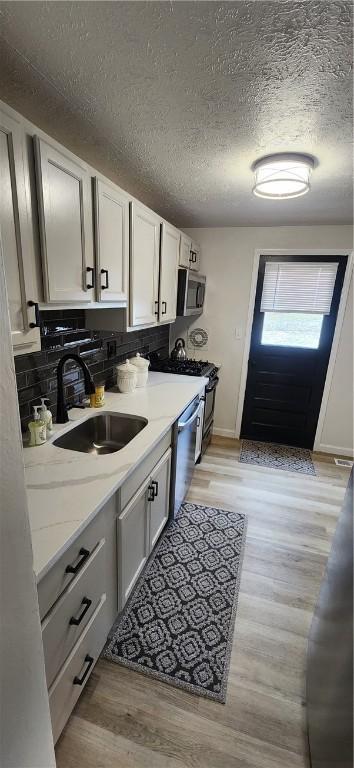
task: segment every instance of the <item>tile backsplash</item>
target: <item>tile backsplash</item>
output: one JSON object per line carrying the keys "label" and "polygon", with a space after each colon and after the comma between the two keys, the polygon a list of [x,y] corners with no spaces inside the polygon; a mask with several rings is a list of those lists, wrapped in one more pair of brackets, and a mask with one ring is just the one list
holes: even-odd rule
{"label": "tile backsplash", "polygon": [[[40,403],[40,397],[48,397],[51,402],[49,406],[55,417],[57,394],[56,370],[59,359],[69,352],[79,354],[85,361],[96,384],[105,384],[107,390],[115,384],[116,376],[115,366],[128,357],[132,357],[138,351],[144,354],[159,350],[163,356],[169,353],[169,325],[125,333],[121,332],[95,331],[85,329],[85,316],[83,310],[51,310],[41,312],[41,351],[15,357],[15,364],[21,424],[25,432],[32,413],[32,405]],[[70,404],[78,402],[84,393],[83,378],[82,372],[74,361],[67,361],[65,368],[64,380],[66,401]]]}

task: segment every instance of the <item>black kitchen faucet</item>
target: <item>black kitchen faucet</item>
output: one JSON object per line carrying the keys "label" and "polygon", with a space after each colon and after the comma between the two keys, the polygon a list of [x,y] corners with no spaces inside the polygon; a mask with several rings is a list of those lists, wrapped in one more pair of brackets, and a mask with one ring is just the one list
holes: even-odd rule
{"label": "black kitchen faucet", "polygon": [[68,353],[60,359],[57,369],[57,402],[56,423],[64,423],[68,422],[67,407],[64,398],[64,393],[63,376],[65,364],[69,359],[75,361],[82,369],[84,376],[84,383],[86,395],[94,394],[95,390],[95,386],[88,368],[84,361],[76,354],[72,353]]}

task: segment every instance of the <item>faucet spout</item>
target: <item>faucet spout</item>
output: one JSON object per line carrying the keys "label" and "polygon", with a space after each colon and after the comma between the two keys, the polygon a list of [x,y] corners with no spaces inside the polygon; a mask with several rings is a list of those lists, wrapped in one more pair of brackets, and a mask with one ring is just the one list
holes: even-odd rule
{"label": "faucet spout", "polygon": [[85,393],[88,395],[95,393],[95,386],[88,368],[84,361],[76,354],[72,353],[68,353],[61,358],[57,367],[57,402],[56,423],[64,423],[68,422],[67,404],[65,403],[64,394],[63,375],[66,362],[70,359],[76,362],[81,368],[83,372]]}

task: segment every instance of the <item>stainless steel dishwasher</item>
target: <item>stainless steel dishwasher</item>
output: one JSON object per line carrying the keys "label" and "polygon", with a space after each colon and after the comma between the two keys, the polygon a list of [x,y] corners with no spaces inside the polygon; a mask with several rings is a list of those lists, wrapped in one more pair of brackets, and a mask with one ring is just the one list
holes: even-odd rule
{"label": "stainless steel dishwasher", "polygon": [[195,457],[197,433],[197,422],[200,409],[199,410],[200,399],[198,395],[193,401],[185,410],[174,425],[173,436],[173,451],[170,504],[170,513],[172,517],[175,517],[188,492],[192,478],[195,465]]}

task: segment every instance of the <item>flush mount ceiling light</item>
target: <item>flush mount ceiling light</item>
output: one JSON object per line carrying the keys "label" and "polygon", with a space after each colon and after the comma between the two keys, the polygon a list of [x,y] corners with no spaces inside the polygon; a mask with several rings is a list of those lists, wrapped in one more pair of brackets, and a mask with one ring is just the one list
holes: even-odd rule
{"label": "flush mount ceiling light", "polygon": [[307,193],[310,188],[309,180],[311,171],[314,166],[314,161],[312,157],[295,153],[283,153],[281,154],[269,155],[258,160],[253,164],[252,169],[255,175],[255,184],[253,188],[253,192],[256,196],[271,199],[287,199],[301,196]]}

